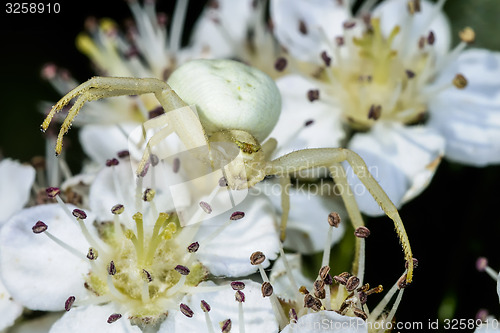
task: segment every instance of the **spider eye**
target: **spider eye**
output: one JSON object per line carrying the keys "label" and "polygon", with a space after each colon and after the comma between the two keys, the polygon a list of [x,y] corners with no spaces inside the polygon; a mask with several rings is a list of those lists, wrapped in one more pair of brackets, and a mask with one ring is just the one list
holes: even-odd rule
{"label": "spider eye", "polygon": [[261,71],[238,62],[230,60],[193,60],[183,65],[173,72],[167,82],[186,103],[196,105],[199,113],[200,120],[208,134],[222,130],[233,129],[242,130],[250,133],[261,143],[271,132],[278,120],[281,108],[281,99],[279,91],[273,80]]}

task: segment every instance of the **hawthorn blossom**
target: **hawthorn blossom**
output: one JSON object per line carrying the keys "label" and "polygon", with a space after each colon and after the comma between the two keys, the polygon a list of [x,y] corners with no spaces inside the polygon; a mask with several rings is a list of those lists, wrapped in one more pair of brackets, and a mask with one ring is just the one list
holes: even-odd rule
{"label": "hawthorn blossom", "polygon": [[[204,203],[191,203],[189,192],[173,186],[181,184],[185,181],[179,173],[172,172],[172,166],[160,161],[151,164],[147,172],[137,178],[128,157],[108,160],[108,167],[101,170],[90,186],[89,209],[84,210],[63,202],[59,195],[60,189],[52,187],[47,189],[48,196],[55,199],[58,203],[39,205],[25,209],[12,217],[0,231],[0,275],[8,292],[20,303],[30,309],[46,311],[67,311],[52,327],[50,332],[87,331],[135,332],[164,330],[160,327],[166,318],[183,308],[181,300],[188,295],[212,291],[206,297],[206,301],[215,304],[220,291],[227,289],[227,285],[207,287],[202,283],[212,275],[228,277],[245,276],[257,270],[247,259],[256,247],[265,250],[273,260],[278,250],[278,231],[271,214],[264,213],[272,208],[264,196],[251,197],[230,211],[211,217],[209,208],[224,198],[225,189],[217,184],[213,193]],[[198,205],[197,215],[202,217],[203,223],[184,225],[179,221],[187,206]],[[252,307],[253,301],[248,303],[246,314],[250,331],[255,317],[266,313],[265,302],[260,301],[258,309]],[[263,264],[270,265],[267,259]]]}
{"label": "hawthorn blossom", "polygon": [[[201,45],[182,46],[182,37],[187,9],[188,1],[177,1],[172,18],[171,30],[167,33],[167,18],[165,14],[156,12],[155,1],[145,1],[142,6],[137,0],[127,1],[134,19],[132,23],[127,26],[126,31],[121,31],[116,23],[108,18],[98,19],[91,17],[85,21],[86,32],[79,33],[76,40],[77,48],[91,60],[99,75],[118,77],[155,78],[166,80],[177,67],[189,60],[208,57]],[[138,96],[124,96],[96,101],[87,104],[85,111],[75,120],[75,125],[83,127],[79,134],[83,150],[95,162],[104,164],[107,158],[119,151],[127,149],[127,136],[137,125],[164,112],[155,97],[151,94]],[[66,69],[59,68],[53,64],[47,64],[42,70],[42,75],[62,96],[79,84]],[[92,138],[98,133],[106,133],[107,139],[96,144]],[[50,109],[53,103],[44,103],[44,109]]]}
{"label": "hawthorn blossom", "polygon": [[[317,277],[314,281],[304,275],[300,255],[282,253],[273,266],[269,281],[273,287],[274,293],[281,299],[281,303],[289,310],[286,326],[281,324],[284,328],[282,332],[316,332],[325,331],[354,332],[375,332],[392,329],[392,321],[403,296],[404,289],[408,286],[406,282],[407,274],[406,270],[392,287],[385,294],[382,300],[374,307],[369,310],[368,303],[371,294],[383,292],[384,288],[380,285],[374,287],[364,281],[365,251],[365,242],[371,232],[365,227],[358,227],[354,233],[360,245],[356,247],[358,254],[353,265],[353,274],[345,272],[332,276],[330,262],[330,248],[325,246],[321,265]],[[340,216],[336,213],[329,213],[329,231],[326,236],[328,245],[333,230],[339,226]],[[388,306],[396,294],[396,298],[390,307]],[[416,268],[417,261],[413,260]]]}
{"label": "hawthorn blossom", "polygon": [[[478,166],[500,162],[500,146],[498,84],[500,54],[480,49],[464,50],[475,38],[473,29],[466,28],[460,32],[461,43],[452,50],[449,22],[442,11],[443,0],[437,2],[392,0],[384,1],[370,11],[371,1],[366,1],[357,13],[352,12],[349,1],[300,1],[272,0],[271,13],[277,38],[296,62],[303,62],[317,66],[314,71],[300,71],[301,66],[294,66],[298,73],[286,76],[277,81],[283,96],[283,111],[277,127],[271,135],[281,143],[278,155],[302,147],[346,147],[356,152],[364,159],[372,173],[395,204],[399,206],[421,193],[429,183],[443,156],[461,163]],[[347,166],[347,175],[361,210],[368,215],[379,215],[383,212]]]}

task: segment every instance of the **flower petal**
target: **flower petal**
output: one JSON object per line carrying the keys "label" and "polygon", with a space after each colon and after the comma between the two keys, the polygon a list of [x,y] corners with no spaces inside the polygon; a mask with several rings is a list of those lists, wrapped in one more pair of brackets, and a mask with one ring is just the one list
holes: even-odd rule
{"label": "flower petal", "polygon": [[[288,218],[286,238],[284,243],[284,247],[303,254],[311,254],[323,251],[329,226],[327,219],[328,214],[334,210],[344,217],[346,213],[344,207],[340,199],[333,196],[334,184],[331,182],[324,182],[321,180],[317,183],[298,183],[289,189],[290,199],[290,210]],[[279,218],[282,214],[281,203],[281,187],[278,180],[274,179],[269,179],[256,185],[260,190],[269,197],[275,208],[276,214]],[[342,238],[345,229],[343,223],[334,231],[332,239],[331,245],[335,244]]]}
{"label": "flower petal", "polygon": [[[200,249],[197,254],[199,259],[209,270],[214,275],[235,277],[248,275],[255,272],[258,268],[250,264],[250,257],[253,252],[260,251],[266,255],[266,259],[262,265],[266,268],[270,264],[269,260],[276,259],[279,248],[279,237],[272,205],[265,195],[259,193],[256,189],[251,189],[243,202],[235,206],[233,210],[202,222],[196,241],[200,242]],[[219,235],[205,244],[204,238],[208,237],[229,219],[232,213],[238,211],[246,213],[242,219],[234,221]],[[226,196],[218,195],[213,201],[213,206],[218,205],[217,201],[227,200]]]}
{"label": "flower petal", "polygon": [[[80,128],[79,137],[84,152],[94,161],[104,166],[107,160],[115,157],[118,152],[128,149],[128,139],[127,137],[118,126],[108,125],[87,125]],[[121,125],[121,128],[129,134],[137,125],[128,124],[130,125]]]}
{"label": "flower petal", "polygon": [[458,162],[475,166],[483,166],[495,163],[500,163],[500,80],[500,53],[477,49],[472,49],[466,51],[440,75],[437,85],[451,81],[456,73],[461,73],[468,79],[468,86],[462,90],[451,88],[444,91],[430,101],[429,107],[431,111],[429,126],[434,128],[441,132],[446,139],[446,157]]}
{"label": "flower petal", "polygon": [[380,22],[382,31],[385,36],[389,36],[395,26],[400,26],[402,31],[395,38],[394,43],[401,52],[408,52],[409,46],[417,48],[420,37],[427,37],[431,30],[434,34],[436,39],[432,47],[436,50],[438,56],[442,56],[446,55],[450,47],[451,41],[451,31],[448,19],[442,10],[437,10],[436,4],[426,0],[420,1],[421,7],[421,12],[411,15],[407,8],[407,1],[393,0],[388,0],[380,3],[373,11],[372,17],[380,17]]}
{"label": "flower petal", "polygon": [[[160,326],[159,333],[204,332],[209,332],[205,320],[205,315],[200,308],[201,301],[204,300],[210,305],[211,309],[209,315],[213,326],[217,326],[214,331],[220,331],[219,323],[228,319],[232,320],[232,328],[231,332],[239,332],[239,326],[238,303],[235,299],[235,292],[229,284],[226,288],[212,292],[202,292],[187,296],[181,301],[190,307],[194,314],[192,318],[187,317],[179,311],[171,311],[164,323]],[[275,318],[269,298],[262,297],[261,290],[261,285],[250,280],[243,280],[245,287],[242,291],[245,295],[245,301],[243,305],[245,332],[262,332],[269,333],[278,332],[278,324]],[[210,282],[204,282],[197,286],[201,288],[205,287],[209,288],[215,285]]]}
{"label": "flower petal", "polygon": [[299,149],[309,148],[338,147],[345,134],[342,128],[342,124],[340,111],[325,103],[321,99],[321,91],[320,94],[320,99],[310,103],[307,97],[308,90],[316,89],[314,85],[299,75],[288,75],[276,81],[282,96],[282,111],[278,123],[269,136],[278,140],[278,148],[273,156],[278,157]]}
{"label": "flower petal", "polygon": [[282,331],[282,333],[317,333],[328,332],[351,333],[357,333],[368,332],[367,325],[361,318],[353,317],[343,316],[333,311],[320,311],[313,313],[307,314],[299,318],[297,323],[287,325]]}
{"label": "flower petal", "polygon": [[[67,298],[72,295],[79,299],[88,293],[84,287],[84,278],[89,269],[89,264],[84,258],[89,246],[78,227],[75,220],[71,220],[57,203],[28,208],[13,216],[3,227],[0,232],[0,272],[5,286],[14,299],[32,310],[38,310],[55,311],[64,309],[64,305]],[[44,221],[52,234],[60,239],[69,243],[83,255],[81,260],[58,245],[42,234],[34,234],[31,229],[38,219]],[[89,212],[85,223],[90,226],[93,221],[93,216]],[[68,204],[70,210],[77,208]]]}
{"label": "flower petal", "polygon": [[343,23],[350,18],[350,14],[344,7],[339,5],[337,1],[323,0],[296,1],[280,0],[272,0],[270,6],[271,17],[273,21],[275,34],[280,43],[289,51],[291,55],[301,60],[317,63],[321,63],[321,52],[328,49],[327,41],[332,41],[335,37],[343,34]]}
{"label": "flower petal", "polygon": [[115,322],[110,324],[106,323],[109,316],[117,312],[112,304],[107,304],[105,305],[92,305],[81,307],[73,307],[70,311],[65,313],[52,327],[49,333],[64,333],[68,332],[77,333],[99,332],[124,333],[141,333],[142,331],[139,327],[131,325],[129,320],[124,316]]}
{"label": "flower petal", "polygon": [[15,213],[23,208],[28,201],[30,193],[35,177],[35,169],[28,165],[24,165],[11,159],[6,158],[0,161],[0,185],[0,197],[2,204],[2,209],[0,209],[0,225],[5,222]]}
{"label": "flower petal", "polygon": [[[359,154],[364,160],[370,172],[379,183],[394,204],[398,206],[421,193],[428,185],[437,167],[444,152],[445,143],[442,137],[432,129],[425,127],[406,127],[397,123],[378,122],[369,133],[358,133],[350,141],[349,148]],[[357,177],[352,173],[352,168],[345,163],[348,181],[356,197],[360,210],[366,214],[374,216],[384,214],[381,208]]]}
{"label": "flower petal", "polygon": [[0,331],[8,327],[12,326],[17,318],[21,315],[23,310],[23,306],[12,299],[9,294],[5,287],[0,280],[0,313],[2,314],[0,317]]}

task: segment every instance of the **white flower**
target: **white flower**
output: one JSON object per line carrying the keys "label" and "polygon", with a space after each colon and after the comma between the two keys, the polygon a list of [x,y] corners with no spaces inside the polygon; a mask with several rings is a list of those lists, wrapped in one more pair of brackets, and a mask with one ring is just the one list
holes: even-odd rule
{"label": "white flower", "polygon": [[[316,70],[283,77],[278,82],[283,98],[283,111],[278,125],[272,134],[281,144],[280,154],[302,147],[346,147],[355,151],[362,157],[393,202],[399,206],[422,192],[430,181],[443,155],[452,160],[477,166],[500,162],[500,105],[499,94],[500,54],[484,50],[463,50],[474,38],[474,32],[467,28],[461,32],[462,42],[453,51],[449,50],[451,36],[448,22],[441,10],[443,2],[433,3],[426,1],[411,2],[399,0],[384,1],[370,12],[366,5],[362,6],[357,16],[353,16],[348,1],[339,2],[322,0],[289,2],[284,0],[272,0],[271,11],[277,38],[296,60],[316,65]],[[369,215],[378,215],[383,212],[348,169],[350,183],[353,187],[360,209]]]}
{"label": "white flower", "polygon": [[[28,165],[24,165],[11,159],[6,158],[0,161],[0,200],[1,204],[0,217],[0,229],[7,220],[13,215],[22,209],[28,202],[35,177],[35,172],[34,168]],[[23,310],[23,306],[11,298],[11,296],[0,279],[0,313],[3,313],[0,317],[0,331],[14,324],[15,319],[20,316]]]}
{"label": "white flower", "polygon": [[[144,177],[135,178],[134,170],[125,158],[120,161],[114,160],[98,174],[90,188],[90,209],[85,212],[59,200],[57,188],[48,188],[48,193],[60,203],[36,206],[24,210],[12,217],[0,231],[0,274],[7,290],[20,303],[33,310],[55,311],[70,310],[52,327],[51,332],[94,331],[140,332],[139,328],[157,328],[168,315],[177,311],[184,296],[207,290],[197,286],[211,274],[229,277],[251,274],[257,269],[248,259],[255,250],[265,251],[271,260],[275,258],[279,248],[277,228],[271,214],[264,213],[272,208],[264,196],[250,197],[232,210],[211,218],[206,207],[190,202],[189,191],[172,190],[173,185],[186,181],[162,161],[151,166]],[[183,227],[178,220],[188,205],[195,205],[205,220],[202,225],[196,224]],[[205,205],[216,204],[218,193],[226,190],[218,185],[214,196]],[[248,316],[252,316],[252,303],[248,302]],[[264,264],[269,265],[269,259]]]}
{"label": "white flower", "polygon": [[[172,20],[172,28],[167,35],[167,18],[161,13],[156,14],[155,1],[146,1],[142,6],[138,0],[127,1],[134,18],[134,24],[128,26],[128,31],[120,31],[118,25],[110,19],[102,19],[98,21],[94,18],[87,19],[85,26],[87,31],[78,35],[76,41],[77,48],[83,53],[88,56],[97,69],[98,74],[106,76],[167,79],[177,67],[191,59],[206,58],[202,45],[193,44],[187,47],[182,47],[181,42],[188,1],[177,1]],[[76,119],[75,124],[82,127],[79,135],[83,150],[94,161],[102,165],[116,153],[127,148],[127,135],[140,123],[163,112],[156,99],[152,94],[131,97],[125,96],[91,102],[86,107],[86,111]],[[66,69],[57,68],[54,64],[48,64],[42,69],[42,74],[60,94],[64,95],[79,84]],[[108,139],[95,144],[92,136],[97,132],[105,133]],[[46,102],[43,109],[50,109],[53,103]]]}
{"label": "white flower", "polygon": [[[364,250],[366,238],[370,235],[370,231],[365,227],[360,227],[354,232],[360,243],[353,268],[356,274],[345,272],[332,277],[330,273],[330,248],[325,246],[321,266],[318,271],[317,278],[313,281],[305,276],[300,255],[292,254],[281,255],[274,264],[269,280],[273,287],[275,293],[289,309],[289,323],[282,332],[319,332],[323,331],[356,332],[375,332],[392,329],[392,321],[403,296],[404,289],[408,286],[406,282],[407,270],[386,293],[383,299],[374,307],[369,309],[367,302],[371,294],[383,292],[383,286],[370,287],[370,284],[364,282],[365,256]],[[388,305],[397,293],[396,298],[389,309]],[[330,218],[339,219],[339,215],[331,214]],[[413,260],[414,266],[417,267],[417,261]],[[336,223],[332,223],[331,231]]]}
{"label": "white flower", "polygon": [[4,223],[15,213],[22,209],[28,202],[35,177],[35,171],[33,167],[29,165],[24,165],[11,159],[6,158],[0,161],[0,200],[1,204],[0,215],[0,226]]}
{"label": "white flower", "polygon": [[211,58],[233,58],[259,69],[274,78],[283,74],[282,70],[275,66],[277,60],[283,53],[272,32],[272,28],[266,21],[266,1],[242,0],[238,1],[228,0],[210,1],[195,25],[192,35],[192,41],[194,45],[201,45]]}

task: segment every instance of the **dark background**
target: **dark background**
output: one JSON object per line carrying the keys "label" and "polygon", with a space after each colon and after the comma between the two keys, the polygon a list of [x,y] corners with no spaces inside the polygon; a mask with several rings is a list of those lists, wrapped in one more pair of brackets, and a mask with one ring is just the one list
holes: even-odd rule
{"label": "dark background", "polygon": [[[485,274],[475,271],[475,261],[478,256],[487,256],[493,268],[500,269],[499,243],[500,219],[498,212],[500,205],[500,167],[475,168],[461,166],[444,161],[440,166],[431,184],[423,194],[402,208],[400,212],[410,238],[414,254],[420,263],[415,275],[413,284],[406,291],[396,319],[405,322],[422,322],[425,328],[428,322],[440,318],[473,319],[480,308],[486,308],[496,317],[500,317],[500,308],[495,282]],[[43,119],[36,106],[40,100],[55,101],[60,97],[39,75],[42,65],[51,62],[69,69],[77,80],[83,82],[94,74],[87,58],[79,53],[74,46],[75,37],[83,28],[84,19],[89,16],[110,17],[120,23],[131,15],[124,1],[67,1],[60,1],[62,11],[57,14],[5,14],[5,7],[1,8],[0,25],[1,50],[0,59],[0,150],[4,156],[27,162],[35,155],[44,155],[44,139],[38,128]],[[374,284],[383,284],[388,290],[398,277],[396,267],[402,267],[402,253],[393,229],[392,222],[386,218],[366,219],[372,235],[367,242],[367,274],[365,280]],[[466,25],[474,27],[478,35],[476,46],[500,50],[497,25],[500,14],[500,0],[453,0],[444,7],[450,17],[455,32]],[[75,167],[82,156],[76,142],[76,130],[69,134],[75,144],[68,154],[69,163]],[[205,1],[190,1],[188,24],[197,17]],[[158,3],[159,10],[169,13],[174,9],[170,0]]]}

